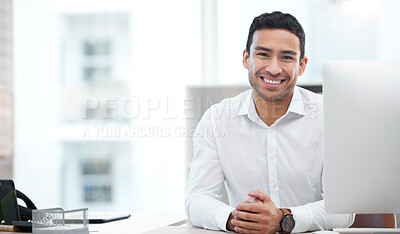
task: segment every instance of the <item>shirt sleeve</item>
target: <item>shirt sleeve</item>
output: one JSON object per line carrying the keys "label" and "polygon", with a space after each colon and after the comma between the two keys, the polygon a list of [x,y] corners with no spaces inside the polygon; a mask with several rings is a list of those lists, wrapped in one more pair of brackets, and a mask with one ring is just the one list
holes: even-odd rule
{"label": "shirt sleeve", "polygon": [[234,209],[231,207],[220,201],[222,194],[225,177],[220,162],[216,145],[216,141],[213,132],[212,120],[208,117],[210,111],[207,111],[196,128],[193,139],[194,143],[194,156],[192,160],[189,176],[187,190],[185,206],[186,206],[186,212],[192,225],[214,230],[222,230],[226,231],[226,225],[229,215]]}
{"label": "shirt sleeve", "polygon": [[320,230],[330,230],[334,228],[349,227],[353,223],[354,219],[354,214],[330,214],[325,211],[324,202],[325,201],[321,200],[316,202],[306,204],[306,205],[295,207],[288,207],[292,212],[295,223],[294,233],[311,231]]}

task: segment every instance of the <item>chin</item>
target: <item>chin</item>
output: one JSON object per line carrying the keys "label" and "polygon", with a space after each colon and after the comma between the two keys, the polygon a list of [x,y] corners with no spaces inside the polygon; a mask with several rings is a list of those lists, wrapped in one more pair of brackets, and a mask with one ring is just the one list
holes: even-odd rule
{"label": "chin", "polygon": [[271,92],[267,90],[267,91],[262,92],[262,91],[258,89],[258,91],[256,88],[256,91],[260,97],[264,99],[266,101],[270,102],[274,102],[279,101],[285,98],[292,93],[294,86],[292,87],[286,87],[282,90],[284,91],[279,91],[281,92],[274,95],[271,95]]}

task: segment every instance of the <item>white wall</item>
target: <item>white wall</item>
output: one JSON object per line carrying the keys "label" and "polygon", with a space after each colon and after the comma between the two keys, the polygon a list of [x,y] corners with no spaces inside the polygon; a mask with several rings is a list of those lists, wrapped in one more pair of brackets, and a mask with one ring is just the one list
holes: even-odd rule
{"label": "white wall", "polygon": [[379,25],[377,38],[378,40],[377,54],[378,58],[383,59],[400,59],[400,46],[398,45],[400,40],[400,14],[398,13],[400,8],[400,1],[396,0],[382,0],[382,5],[380,9],[380,18],[377,25]]}
{"label": "white wall", "polygon": [[51,0],[23,1],[16,0],[14,4],[14,68],[15,132],[15,149],[14,174],[17,189],[21,190],[38,203],[39,207],[52,207],[59,203],[60,193],[59,189],[60,175],[60,155],[58,142],[54,135],[53,129],[57,121],[57,112],[52,110],[58,110],[56,99],[57,95],[56,85],[57,81],[57,50],[54,29],[54,13]]}

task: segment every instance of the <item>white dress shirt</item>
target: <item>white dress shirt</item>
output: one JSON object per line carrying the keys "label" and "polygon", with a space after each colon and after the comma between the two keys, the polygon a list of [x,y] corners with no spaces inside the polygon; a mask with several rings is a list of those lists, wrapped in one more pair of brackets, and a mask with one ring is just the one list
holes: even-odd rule
{"label": "white dress shirt", "polygon": [[[188,183],[186,199],[186,211],[192,224],[207,229],[226,230],[226,225],[230,212],[240,203],[248,199],[248,192],[258,189],[269,195],[277,208],[290,208],[296,223],[293,232],[300,232],[338,227],[347,227],[353,223],[353,215],[337,215],[327,214],[324,208],[322,175],[323,171],[323,119],[322,96],[296,86],[288,111],[271,126],[267,126],[258,115],[253,100],[252,90],[246,91],[232,98],[226,99],[207,110],[198,125],[193,138],[194,142],[194,156],[192,161]],[[220,201],[224,183],[229,197],[230,207]]]}

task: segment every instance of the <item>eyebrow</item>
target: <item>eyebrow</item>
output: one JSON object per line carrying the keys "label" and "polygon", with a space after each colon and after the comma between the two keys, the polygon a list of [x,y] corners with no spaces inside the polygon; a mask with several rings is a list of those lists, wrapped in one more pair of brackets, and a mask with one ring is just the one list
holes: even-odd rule
{"label": "eyebrow", "polygon": [[253,49],[257,50],[261,50],[269,52],[271,52],[273,51],[265,47],[259,46],[255,46],[255,48]]}
{"label": "eyebrow", "polygon": [[298,53],[292,50],[284,50],[282,51],[281,52],[281,53],[286,54],[290,54],[296,56],[297,54]]}
{"label": "eyebrow", "polygon": [[[283,50],[279,52],[283,54],[288,54],[296,56],[297,54],[298,53],[292,50]],[[255,46],[255,48],[253,49],[257,50],[261,50],[269,52],[272,52],[272,50],[268,48],[260,46]]]}

